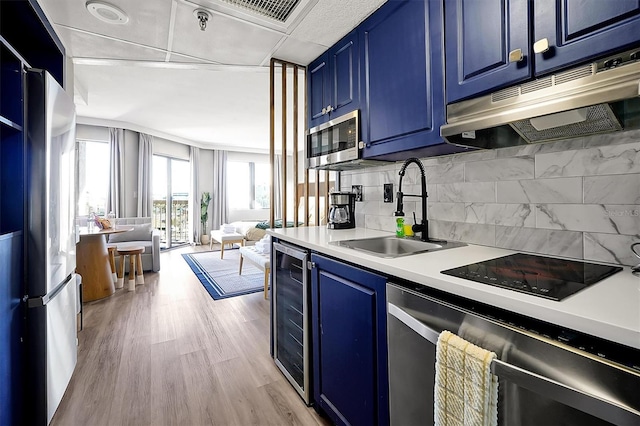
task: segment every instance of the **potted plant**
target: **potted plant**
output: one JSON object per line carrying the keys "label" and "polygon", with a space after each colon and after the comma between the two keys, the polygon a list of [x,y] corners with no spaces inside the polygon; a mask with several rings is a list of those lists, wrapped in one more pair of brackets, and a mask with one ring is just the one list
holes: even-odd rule
{"label": "potted plant", "polygon": [[209,236],[207,233],[208,209],[210,201],[211,201],[211,197],[209,192],[203,192],[201,198],[201,221],[202,227],[201,238],[201,242],[204,246],[209,243]]}

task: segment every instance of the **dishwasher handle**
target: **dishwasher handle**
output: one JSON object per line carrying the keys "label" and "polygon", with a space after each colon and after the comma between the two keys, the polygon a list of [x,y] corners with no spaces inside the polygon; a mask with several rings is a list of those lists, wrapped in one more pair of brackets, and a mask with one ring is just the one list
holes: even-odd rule
{"label": "dishwasher handle", "polygon": [[[516,385],[530,390],[577,409],[615,424],[627,425],[637,425],[640,418],[640,412],[636,410],[582,391],[549,378],[500,360],[496,358],[490,363],[490,369],[493,374]],[[388,302],[388,313],[400,321],[419,335],[433,344],[437,344],[440,333],[426,325],[393,303]]]}

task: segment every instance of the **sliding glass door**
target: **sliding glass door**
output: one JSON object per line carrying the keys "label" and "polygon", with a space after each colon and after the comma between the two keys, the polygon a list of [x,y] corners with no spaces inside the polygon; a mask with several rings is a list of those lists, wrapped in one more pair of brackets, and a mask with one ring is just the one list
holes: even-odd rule
{"label": "sliding glass door", "polygon": [[153,155],[153,226],[162,232],[161,243],[161,248],[170,248],[189,243],[189,214],[188,207],[190,170],[188,161],[157,155]]}

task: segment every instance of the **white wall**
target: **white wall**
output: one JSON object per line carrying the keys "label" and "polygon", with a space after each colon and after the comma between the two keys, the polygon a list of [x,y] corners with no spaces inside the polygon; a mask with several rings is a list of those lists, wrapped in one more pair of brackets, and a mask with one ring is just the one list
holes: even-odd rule
{"label": "white wall", "polygon": [[166,156],[180,159],[189,161],[190,157],[190,146],[158,137],[153,137],[153,153],[158,155],[162,155]]}
{"label": "white wall", "polygon": [[109,128],[105,127],[94,126],[88,125],[78,124],[76,127],[76,138],[81,140],[96,141],[109,142]]}

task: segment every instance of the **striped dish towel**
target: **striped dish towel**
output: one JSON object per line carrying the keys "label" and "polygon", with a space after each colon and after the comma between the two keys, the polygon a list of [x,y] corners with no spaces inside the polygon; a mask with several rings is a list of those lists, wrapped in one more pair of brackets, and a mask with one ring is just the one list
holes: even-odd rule
{"label": "striped dish towel", "polygon": [[439,336],[436,351],[436,368],[434,410],[436,426],[497,426],[497,407],[498,383],[497,376],[490,373],[490,365],[496,354],[476,346],[454,334],[448,331],[443,331]]}

